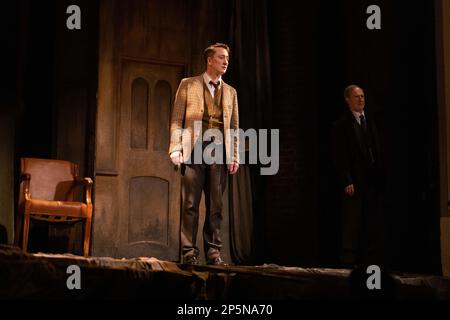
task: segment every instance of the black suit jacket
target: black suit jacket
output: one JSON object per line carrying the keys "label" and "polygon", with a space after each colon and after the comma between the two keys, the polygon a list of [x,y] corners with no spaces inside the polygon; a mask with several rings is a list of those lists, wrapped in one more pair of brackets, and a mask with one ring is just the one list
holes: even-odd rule
{"label": "black suit jacket", "polygon": [[339,120],[334,123],[332,130],[332,154],[334,163],[342,189],[352,183],[355,188],[355,193],[354,197],[358,198],[362,196],[372,189],[382,190],[384,183],[384,164],[382,150],[380,143],[379,135],[375,121],[367,111],[365,111],[367,126],[367,130],[370,131],[372,144],[372,152],[374,157],[375,163],[371,166],[370,156],[362,129],[351,112],[348,110]]}

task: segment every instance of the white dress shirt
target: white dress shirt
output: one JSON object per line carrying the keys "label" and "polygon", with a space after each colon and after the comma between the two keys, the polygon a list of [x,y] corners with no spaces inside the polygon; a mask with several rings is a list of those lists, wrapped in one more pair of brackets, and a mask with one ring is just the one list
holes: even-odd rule
{"label": "white dress shirt", "polygon": [[355,118],[359,125],[361,125],[360,115],[361,116],[362,114],[365,118],[364,110],[363,112],[356,112],[352,111],[353,114]]}
{"label": "white dress shirt", "polygon": [[[209,82],[212,81],[212,80],[206,72],[203,75],[204,82],[209,90],[211,94],[211,95],[214,99],[215,90],[215,87]],[[221,84],[221,75],[216,83],[220,86]]]}

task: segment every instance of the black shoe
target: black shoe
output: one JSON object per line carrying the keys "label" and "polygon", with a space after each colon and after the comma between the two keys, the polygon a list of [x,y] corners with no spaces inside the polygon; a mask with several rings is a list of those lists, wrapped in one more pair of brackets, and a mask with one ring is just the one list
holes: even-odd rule
{"label": "black shoe", "polygon": [[207,264],[210,265],[220,265],[225,266],[228,264],[226,263],[219,257],[214,257],[216,258],[208,259]]}
{"label": "black shoe", "polygon": [[194,255],[189,255],[191,256],[183,257],[183,262],[184,264],[197,265],[199,264],[198,258]]}

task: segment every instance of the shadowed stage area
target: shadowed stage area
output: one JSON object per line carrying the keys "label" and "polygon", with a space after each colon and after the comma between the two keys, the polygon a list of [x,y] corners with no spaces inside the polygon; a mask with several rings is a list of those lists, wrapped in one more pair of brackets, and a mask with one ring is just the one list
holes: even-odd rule
{"label": "shadowed stage area", "polygon": [[[450,299],[450,279],[437,276],[394,273],[381,275],[381,290],[368,290],[365,286],[368,275],[362,270],[286,267],[269,264],[258,266],[215,266],[199,265],[194,267],[146,257],[130,259],[116,259],[105,257],[86,258],[69,254],[27,254],[15,247],[0,245],[0,299],[137,299],[186,301],[205,300],[286,300],[321,299]],[[67,286],[68,279],[75,273],[68,271],[69,265],[77,265],[80,269],[80,289],[69,290]]]}

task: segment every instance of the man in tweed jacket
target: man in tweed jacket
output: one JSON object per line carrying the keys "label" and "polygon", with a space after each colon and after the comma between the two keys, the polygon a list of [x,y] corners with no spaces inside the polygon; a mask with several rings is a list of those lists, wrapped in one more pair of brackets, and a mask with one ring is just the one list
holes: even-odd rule
{"label": "man in tweed jacket", "polygon": [[[229,58],[229,48],[226,44],[217,43],[205,49],[204,58],[206,65],[206,71],[199,76],[183,79],[178,88],[172,112],[170,133],[171,137],[169,152],[172,162],[177,166],[183,163],[182,178],[182,196],[183,200],[181,236],[181,248],[184,263],[193,264],[198,264],[199,250],[196,243],[199,221],[199,207],[202,191],[205,192],[206,215],[203,231],[203,239],[207,264],[219,265],[224,263],[220,255],[222,244],[220,237],[220,227],[222,219],[222,196],[226,183],[227,172],[234,175],[239,167],[239,136],[229,133],[238,129],[238,106],[236,90],[224,82],[221,77],[227,70]],[[195,147],[200,147],[202,152],[210,143],[215,143],[223,149],[223,140],[225,144],[225,163],[218,161],[208,164],[198,157],[199,153],[194,152]],[[200,128],[204,131],[210,129],[219,130],[225,138],[213,142],[209,141],[203,141]]]}

